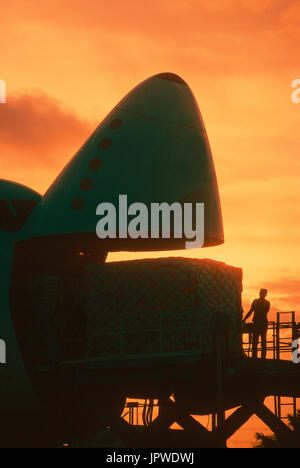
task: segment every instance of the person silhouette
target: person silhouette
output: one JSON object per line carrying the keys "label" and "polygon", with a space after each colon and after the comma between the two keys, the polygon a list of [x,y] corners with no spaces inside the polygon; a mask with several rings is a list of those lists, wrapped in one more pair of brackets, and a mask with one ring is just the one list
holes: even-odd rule
{"label": "person silhouette", "polygon": [[270,309],[270,302],[266,298],[268,291],[265,289],[261,289],[259,294],[259,298],[254,300],[249,311],[245,317],[243,323],[254,313],[253,322],[253,333],[252,356],[253,358],[257,358],[257,349],[260,336],[261,338],[261,358],[264,359],[266,358],[267,350],[267,341],[268,319],[268,313]]}

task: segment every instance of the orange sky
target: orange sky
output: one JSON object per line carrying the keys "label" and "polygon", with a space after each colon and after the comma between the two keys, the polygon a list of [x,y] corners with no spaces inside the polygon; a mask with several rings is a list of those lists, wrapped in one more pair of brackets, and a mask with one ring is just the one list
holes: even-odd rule
{"label": "orange sky", "polygon": [[[226,241],[223,246],[203,250],[183,251],[182,255],[214,258],[244,268],[244,302],[245,308],[261,286],[268,287],[272,310],[300,310],[300,207],[299,160],[300,138],[300,106],[291,102],[291,82],[300,76],[299,50],[300,28],[300,0],[137,0],[105,2],[101,0],[26,0],[11,0],[0,4],[1,49],[0,76],[7,83],[7,104],[0,104],[0,131],[1,177],[21,182],[41,192],[46,189],[96,125],[126,93],[138,83],[151,75],[166,71],[177,73],[187,81],[197,98],[207,129],[214,157],[221,195]],[[133,254],[112,254],[110,259],[143,257]]]}

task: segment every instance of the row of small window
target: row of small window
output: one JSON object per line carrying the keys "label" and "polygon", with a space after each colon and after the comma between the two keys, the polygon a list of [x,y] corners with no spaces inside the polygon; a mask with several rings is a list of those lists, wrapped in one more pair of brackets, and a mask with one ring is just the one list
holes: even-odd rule
{"label": "row of small window", "polygon": [[[84,209],[85,200],[81,198],[77,197],[72,200],[71,205],[71,209],[77,211]],[[80,184],[80,189],[84,191],[88,191],[92,188],[94,181],[89,178],[83,178]],[[99,170],[102,166],[102,159],[98,158],[99,157],[95,157],[90,160],[89,169],[94,170]],[[103,138],[99,144],[99,149],[106,150],[110,148],[112,144],[112,138]],[[111,129],[116,130],[120,128],[123,122],[121,119],[114,119],[110,122],[109,127]]]}

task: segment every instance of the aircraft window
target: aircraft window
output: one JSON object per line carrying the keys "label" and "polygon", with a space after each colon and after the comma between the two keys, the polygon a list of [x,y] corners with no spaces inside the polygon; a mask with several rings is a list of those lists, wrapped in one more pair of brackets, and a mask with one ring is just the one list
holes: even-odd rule
{"label": "aircraft window", "polygon": [[100,143],[99,146],[100,149],[108,149],[112,144],[112,139],[108,138],[103,138]]}
{"label": "aircraft window", "polygon": [[80,184],[80,189],[83,190],[89,190],[91,189],[93,185],[93,180],[91,179],[86,178],[82,179],[82,180]]}
{"label": "aircraft window", "polygon": [[101,168],[102,164],[102,160],[98,158],[94,158],[90,161],[89,168],[93,170],[97,170]]}

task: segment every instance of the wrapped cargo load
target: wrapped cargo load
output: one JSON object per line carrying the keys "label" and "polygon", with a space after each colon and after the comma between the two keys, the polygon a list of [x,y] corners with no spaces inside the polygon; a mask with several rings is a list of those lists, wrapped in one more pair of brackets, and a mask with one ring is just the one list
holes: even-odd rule
{"label": "wrapped cargo load", "polygon": [[242,355],[240,326],[242,315],[241,297],[242,287],[242,270],[223,263],[205,259],[162,258],[108,263],[103,265],[91,265],[87,267],[85,311],[87,315],[87,358],[110,357],[121,355],[144,355],[198,350],[203,355],[212,354],[215,331],[224,328],[228,333],[229,351],[230,355]]}
{"label": "wrapped cargo load", "polygon": [[[241,304],[242,278],[242,270],[216,261],[204,259],[170,258],[161,258],[87,265],[80,274],[54,275],[41,275],[35,278],[23,279],[23,290],[21,295],[23,304],[23,325],[22,350],[30,367],[35,367],[39,364],[54,364],[58,362],[99,358],[106,359],[128,356],[142,356],[159,355],[163,353],[186,353],[197,352],[204,356],[211,355],[213,350],[215,331],[224,329],[228,335],[229,351],[231,355],[242,355],[241,330],[242,309]],[[24,330],[36,330],[34,337]]]}

